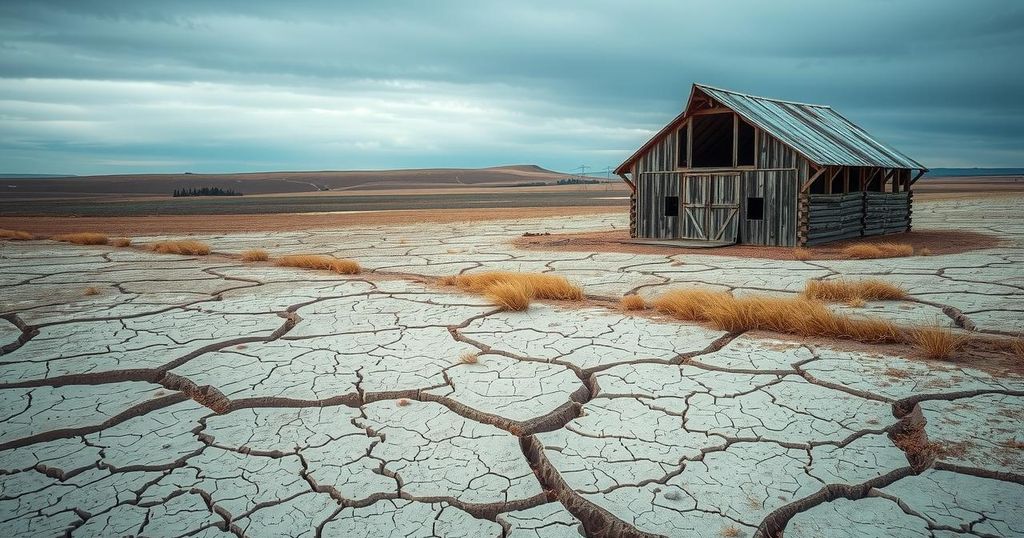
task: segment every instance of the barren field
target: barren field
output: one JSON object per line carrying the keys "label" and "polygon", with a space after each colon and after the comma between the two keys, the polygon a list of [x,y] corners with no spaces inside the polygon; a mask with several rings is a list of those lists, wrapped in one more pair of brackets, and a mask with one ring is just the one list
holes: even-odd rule
{"label": "barren field", "polygon": [[[135,234],[129,247],[34,240],[0,242],[0,397],[5,402],[0,428],[0,528],[4,535],[469,536],[777,536],[1018,536],[1024,533],[1024,320],[1024,232],[1018,196],[918,203],[914,229],[933,234],[956,231],[998,236],[1000,241],[957,253],[870,260],[779,260],[688,252],[619,253],[558,248],[521,250],[511,244],[528,232],[562,234],[612,233],[627,227],[626,213],[540,216],[513,209],[475,222],[390,222],[286,231],[196,233],[184,244],[181,235]],[[679,289],[797,299],[810,281],[860,281],[875,278],[904,290],[903,299],[824,304],[835,315],[889,323],[908,339],[884,344],[752,330],[724,330],[714,322],[689,321],[648,306]],[[583,292],[571,300],[529,299],[522,312],[495,305],[515,288],[465,292],[451,275],[485,275],[488,270],[564,277]],[[359,275],[281,266],[284,256],[302,254],[285,265],[318,265],[324,259],[357,261]],[[949,344],[944,360],[926,358],[935,350],[913,336],[927,329]],[[72,235],[64,241],[101,242],[102,236]],[[322,265],[351,272],[355,263]],[[635,297],[624,311],[619,299]]]}

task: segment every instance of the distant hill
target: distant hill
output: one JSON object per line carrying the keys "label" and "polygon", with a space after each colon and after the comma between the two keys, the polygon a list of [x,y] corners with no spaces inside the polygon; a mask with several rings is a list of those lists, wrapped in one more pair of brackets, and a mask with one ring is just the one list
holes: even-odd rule
{"label": "distant hill", "polygon": [[934,168],[927,173],[922,178],[953,177],[979,177],[1002,176],[1024,176],[1024,168]]}
{"label": "distant hill", "polygon": [[29,179],[40,178],[44,179],[49,178],[57,178],[74,177],[65,174],[61,175],[49,174],[0,174],[0,179],[9,179],[13,178],[20,179]]}
{"label": "distant hill", "polygon": [[169,195],[176,189],[215,187],[232,190],[246,194],[266,194],[328,191],[458,187],[463,186],[510,186],[526,184],[552,184],[570,175],[545,169],[535,165],[511,165],[485,168],[447,168],[423,169],[347,171],[291,171],[224,174],[198,174],[194,173],[81,176],[44,178],[40,176],[5,179],[0,186],[0,195],[37,196],[126,194],[133,195]]}

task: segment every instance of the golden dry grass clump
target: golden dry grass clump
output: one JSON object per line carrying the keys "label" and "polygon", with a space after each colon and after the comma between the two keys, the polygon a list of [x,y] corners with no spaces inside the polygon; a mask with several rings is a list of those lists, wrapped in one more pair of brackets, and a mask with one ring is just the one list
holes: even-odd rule
{"label": "golden dry grass clump", "polygon": [[927,247],[923,247],[916,252],[920,256],[931,256],[932,254],[931,250]]}
{"label": "golden dry grass clump", "polygon": [[1024,360],[1024,339],[1018,338],[1010,344],[1010,348],[1012,353],[1019,359]]}
{"label": "golden dry grass clump", "polygon": [[528,282],[503,281],[494,283],[489,286],[484,290],[483,294],[496,305],[508,310],[515,311],[523,311],[527,310],[533,297],[533,291]]}
{"label": "golden dry grass clump", "polygon": [[34,238],[33,234],[24,231],[16,230],[0,229],[0,239],[12,240],[19,241],[30,240]]}
{"label": "golden dry grass clump", "polygon": [[531,299],[574,300],[580,300],[584,298],[582,289],[561,276],[535,273],[521,273],[502,271],[483,272],[444,277],[439,280],[442,285],[454,286],[467,291],[484,295],[497,305],[507,309],[519,311],[528,309]]}
{"label": "golden dry grass clump", "polygon": [[132,241],[130,238],[124,237],[117,238],[112,238],[109,243],[109,244],[113,246],[122,248],[130,246]]}
{"label": "golden dry grass clump", "polygon": [[294,267],[318,270],[326,270],[342,274],[357,274],[361,272],[361,267],[357,261],[346,259],[339,259],[327,255],[305,254],[282,256],[276,260],[276,265],[284,267]]}
{"label": "golden dry grass clump", "polygon": [[801,247],[796,247],[792,251],[794,259],[802,261],[810,260],[813,256],[812,252],[808,249]]}
{"label": "golden dry grass clump", "polygon": [[179,240],[177,241],[164,241],[153,244],[150,248],[155,252],[165,254],[196,255],[202,256],[210,254],[211,250],[207,244],[200,241],[192,240]]}
{"label": "golden dry grass clump", "polygon": [[479,357],[480,353],[473,351],[466,351],[460,354],[459,361],[464,364],[477,364],[479,361]]}
{"label": "golden dry grass clump", "polygon": [[855,243],[842,249],[842,253],[845,257],[855,259],[869,259],[903,257],[912,256],[915,251],[910,244],[900,243]]}
{"label": "golden dry grass clump", "polygon": [[627,311],[635,311],[647,309],[647,304],[644,298],[635,294],[630,294],[622,297],[620,301],[620,306]]}
{"label": "golden dry grass clump", "polygon": [[879,300],[899,300],[906,299],[908,293],[900,287],[878,279],[872,279],[853,281],[839,279],[837,280],[808,280],[805,285],[804,296],[810,299],[816,299],[828,302],[845,302]]}
{"label": "golden dry grass clump", "polygon": [[895,324],[884,320],[872,319],[857,319],[831,311],[823,302],[803,297],[775,297],[755,295],[737,298],[726,292],[713,292],[701,290],[677,290],[665,294],[654,300],[653,305],[658,311],[683,320],[708,322],[718,329],[733,332],[752,330],[763,330],[807,336],[844,338],[869,343],[893,343],[905,341],[903,334]]}
{"label": "golden dry grass clump", "polygon": [[87,296],[91,296],[98,295],[100,292],[98,288],[90,286],[90,287],[85,288],[84,292],[83,290],[83,295]]}
{"label": "golden dry grass clump", "polygon": [[953,354],[967,343],[968,337],[955,334],[951,329],[938,327],[928,327],[912,330],[911,337],[916,347],[929,359],[942,360],[949,359]]}
{"label": "golden dry grass clump", "polygon": [[252,249],[241,252],[241,260],[247,262],[265,261],[269,260],[269,254],[266,250],[260,249]]}
{"label": "golden dry grass clump", "polygon": [[76,233],[56,235],[52,237],[53,240],[81,245],[105,245],[109,242],[109,238],[105,235],[100,233],[84,232]]}

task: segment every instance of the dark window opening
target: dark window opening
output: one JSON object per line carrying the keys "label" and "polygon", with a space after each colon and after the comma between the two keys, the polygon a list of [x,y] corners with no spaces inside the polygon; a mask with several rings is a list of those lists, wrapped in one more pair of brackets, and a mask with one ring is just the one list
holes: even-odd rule
{"label": "dark window opening", "polygon": [[679,207],[680,205],[678,196],[667,196],[664,198],[665,202],[664,215],[667,217],[677,217],[679,214]]}
{"label": "dark window opening", "polygon": [[753,166],[755,163],[755,130],[753,126],[739,118],[738,123],[737,150],[737,166]]}
{"label": "dark window opening", "polygon": [[844,191],[844,179],[846,172],[845,170],[839,173],[832,179],[831,188],[831,194],[842,194]]}
{"label": "dark window opening", "polygon": [[733,166],[733,115],[729,113],[696,116],[692,117],[692,147],[691,151],[692,167],[705,167],[728,168]]}
{"label": "dark window opening", "polygon": [[828,180],[828,176],[829,172],[825,172],[822,177],[820,177],[811,184],[809,191],[810,194],[825,194]]}
{"label": "dark window opening", "polygon": [[747,200],[746,216],[747,220],[764,220],[764,197],[748,197]]}
{"label": "dark window opening", "polygon": [[684,127],[678,131],[677,158],[677,165],[681,168],[686,168],[688,165],[687,159],[688,143],[688,129],[684,124]]}

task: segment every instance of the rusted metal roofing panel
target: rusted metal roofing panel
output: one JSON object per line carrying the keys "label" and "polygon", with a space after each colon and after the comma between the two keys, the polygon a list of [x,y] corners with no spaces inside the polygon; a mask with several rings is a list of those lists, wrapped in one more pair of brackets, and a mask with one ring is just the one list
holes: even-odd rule
{"label": "rusted metal roofing panel", "polygon": [[789,102],[749,95],[695,83],[696,88],[737,113],[746,120],[798,151],[810,160],[821,165],[864,166],[921,169],[925,167],[896,150],[874,139],[865,131],[851,122],[828,106]]}

